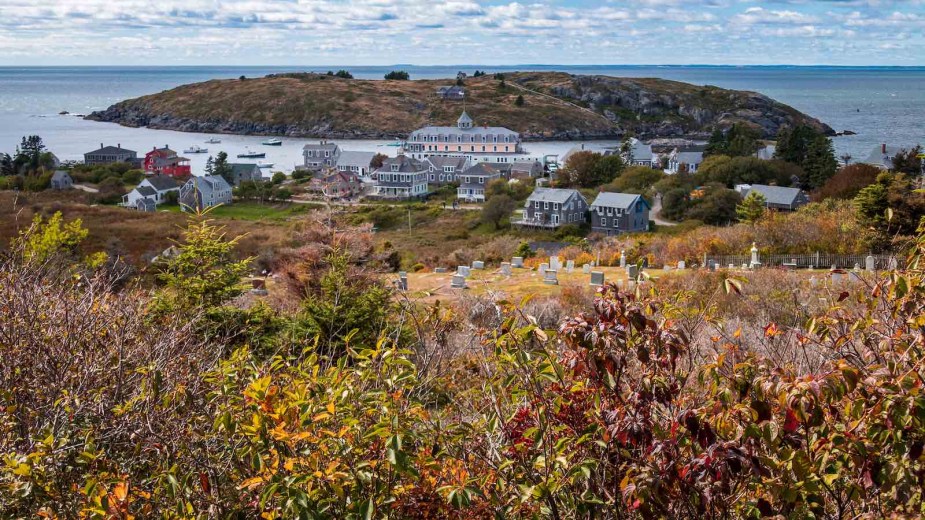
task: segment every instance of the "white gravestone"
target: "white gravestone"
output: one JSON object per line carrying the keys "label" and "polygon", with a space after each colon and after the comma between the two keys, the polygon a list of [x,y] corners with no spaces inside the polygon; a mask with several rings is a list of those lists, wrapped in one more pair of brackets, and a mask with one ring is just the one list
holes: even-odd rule
{"label": "white gravestone", "polygon": [[451,286],[453,288],[466,288],[466,279],[464,276],[457,274],[452,277]]}
{"label": "white gravestone", "polygon": [[483,261],[473,261],[472,264],[471,269],[476,270],[480,270],[484,269],[485,266]]}
{"label": "white gravestone", "polygon": [[574,261],[572,260],[568,260],[566,263],[566,269],[567,273],[572,273],[572,272],[574,268]]}
{"label": "white gravestone", "polygon": [[467,279],[470,275],[470,268],[467,266],[458,266],[457,269],[457,275],[462,276]]}
{"label": "white gravestone", "polygon": [[438,274],[443,274],[447,273],[447,268],[442,267],[439,267],[435,268],[434,272]]}
{"label": "white gravestone", "polygon": [[549,269],[558,271],[562,267],[560,259],[558,256],[550,256],[549,265]]}
{"label": "white gravestone", "polygon": [[507,276],[511,276],[512,274],[512,267],[510,263],[504,262],[501,265],[501,271],[502,275]]}
{"label": "white gravestone", "polygon": [[591,273],[592,268],[591,264],[586,264],[582,266],[583,272],[584,274],[588,274]]}
{"label": "white gravestone", "polygon": [[637,277],[638,273],[638,267],[635,265],[629,265],[627,266],[626,267],[627,277],[630,279],[634,279]]}
{"label": "white gravestone", "polygon": [[524,265],[524,261],[523,257],[513,257],[511,263],[514,268],[523,268]]}
{"label": "white gravestone", "polygon": [[678,270],[683,270],[686,268],[686,264],[684,260],[678,262],[677,267]]}
{"label": "white gravestone", "polygon": [[621,250],[620,259],[620,267],[625,269],[626,265],[626,260],[625,251]]}
{"label": "white gravestone", "polygon": [[875,269],[875,260],[873,256],[872,255],[868,255],[865,260],[865,269],[869,272],[873,272]]}
{"label": "white gravestone", "polygon": [[550,268],[549,264],[545,263],[543,263],[539,265],[538,271],[541,276],[545,275],[545,272],[550,269]]}

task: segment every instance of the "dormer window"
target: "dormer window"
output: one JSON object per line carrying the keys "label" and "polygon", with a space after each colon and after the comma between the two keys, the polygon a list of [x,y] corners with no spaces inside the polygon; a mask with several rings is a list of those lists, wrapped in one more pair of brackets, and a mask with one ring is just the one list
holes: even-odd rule
{"label": "dormer window", "polygon": [[395,172],[399,171],[400,165],[398,164],[392,164],[391,167],[391,171]]}

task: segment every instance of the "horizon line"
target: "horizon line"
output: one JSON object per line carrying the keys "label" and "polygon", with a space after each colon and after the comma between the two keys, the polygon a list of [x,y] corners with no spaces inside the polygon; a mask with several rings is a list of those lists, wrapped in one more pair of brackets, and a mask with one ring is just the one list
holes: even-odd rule
{"label": "horizon line", "polygon": [[55,64],[33,65],[0,64],[0,68],[107,68],[158,68],[162,67],[183,68],[304,68],[322,68],[339,67],[344,69],[359,68],[413,67],[418,68],[470,68],[474,67],[493,68],[541,67],[546,68],[560,67],[567,68],[618,67],[629,68],[796,68],[866,69],[910,69],[925,68],[925,64],[919,65],[846,65],[824,64],[695,64],[602,64],[587,63],[583,64],[540,63],[498,64],[489,65],[473,63],[469,64],[421,65],[405,63],[387,64],[383,65],[305,64],[173,64],[165,64],[151,65],[97,64]]}

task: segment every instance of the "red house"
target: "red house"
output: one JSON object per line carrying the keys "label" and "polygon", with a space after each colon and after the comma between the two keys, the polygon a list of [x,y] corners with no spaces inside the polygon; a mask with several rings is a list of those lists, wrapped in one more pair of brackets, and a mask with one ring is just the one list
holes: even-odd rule
{"label": "red house", "polygon": [[155,148],[146,154],[143,163],[145,173],[149,175],[163,174],[173,177],[189,177],[191,174],[191,168],[189,159],[181,157],[166,145],[161,149]]}

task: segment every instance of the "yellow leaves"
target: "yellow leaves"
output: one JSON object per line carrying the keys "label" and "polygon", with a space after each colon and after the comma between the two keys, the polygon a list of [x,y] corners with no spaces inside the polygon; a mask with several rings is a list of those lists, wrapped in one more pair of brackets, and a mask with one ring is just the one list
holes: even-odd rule
{"label": "yellow leaves", "polygon": [[260,476],[255,476],[257,477],[252,477],[245,480],[236,488],[239,490],[250,489],[259,485],[264,482],[264,478]]}
{"label": "yellow leaves", "polygon": [[112,496],[119,502],[123,502],[126,500],[128,493],[128,482],[122,481],[115,485],[112,492]]}
{"label": "yellow leaves", "polygon": [[332,401],[328,403],[327,408],[327,412],[332,415],[334,415],[335,411],[335,403]]}
{"label": "yellow leaves", "polygon": [[312,418],[313,423],[314,422],[319,422],[324,420],[330,417],[330,414],[326,412],[322,412],[317,414]]}

